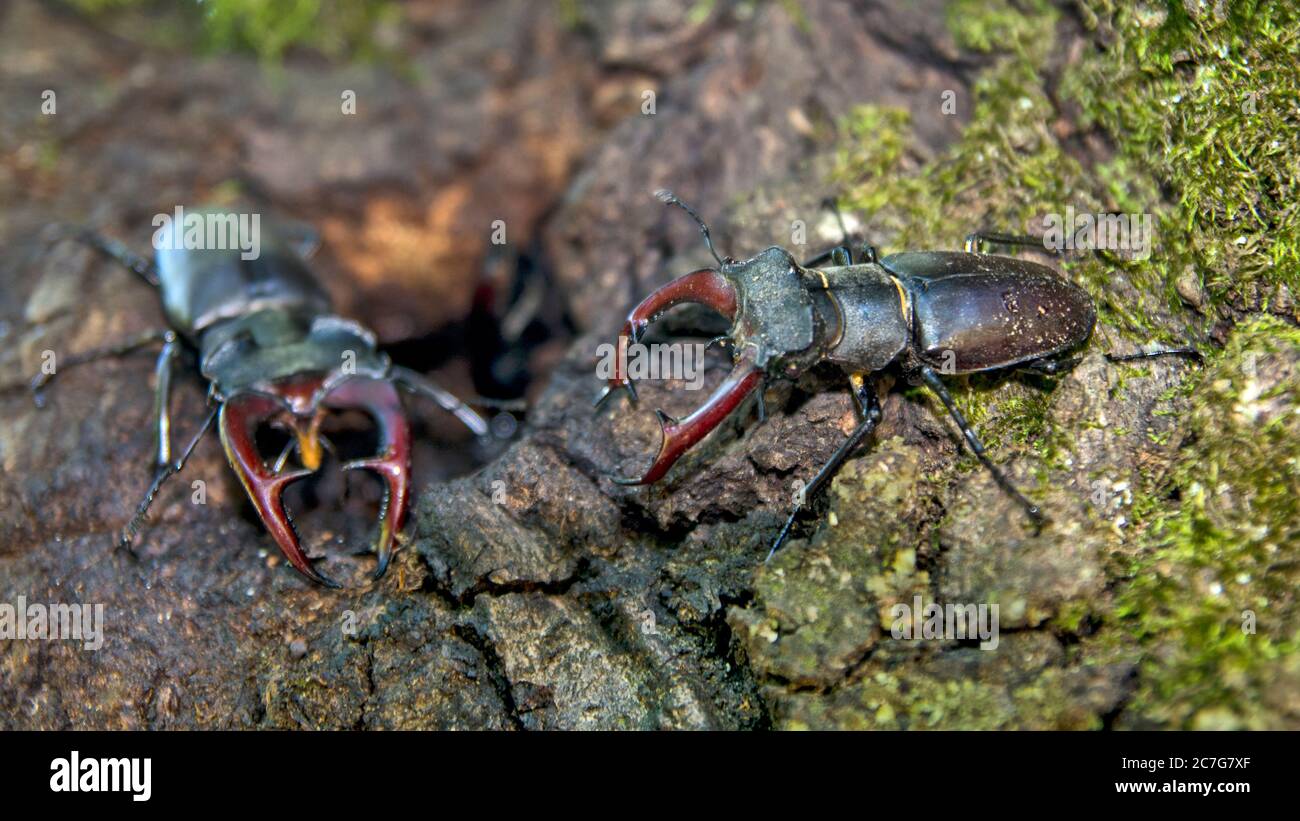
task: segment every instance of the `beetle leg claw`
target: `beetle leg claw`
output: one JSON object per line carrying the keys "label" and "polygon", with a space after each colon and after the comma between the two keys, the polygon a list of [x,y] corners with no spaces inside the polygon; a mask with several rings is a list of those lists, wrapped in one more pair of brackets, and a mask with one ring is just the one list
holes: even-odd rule
{"label": "beetle leg claw", "polygon": [[282,494],[287,485],[313,473],[307,469],[277,474],[266,466],[257,450],[254,439],[255,428],[281,411],[283,407],[269,397],[253,394],[235,397],[223,405],[219,414],[219,434],[229,463],[239,478],[262,521],[290,563],[309,579],[330,588],[341,588],[340,584],[318,572],[303,551],[296,532],[283,504]]}
{"label": "beetle leg claw", "polygon": [[634,404],[638,399],[633,383],[629,381],[622,385],[605,385],[593,403],[593,407],[598,411],[616,391],[622,389],[626,390],[628,397]]}
{"label": "beetle leg claw", "polygon": [[364,469],[374,471],[385,481],[385,495],[380,514],[380,533],[376,549],[378,564],[373,579],[379,579],[384,575],[392,558],[394,541],[403,524],[409,503],[411,435],[408,423],[395,388],[389,382],[367,379],[355,378],[342,383],[325,398],[324,403],[332,408],[355,408],[367,412],[375,419],[380,431],[379,453],[373,457],[351,461],[342,466],[344,470]]}

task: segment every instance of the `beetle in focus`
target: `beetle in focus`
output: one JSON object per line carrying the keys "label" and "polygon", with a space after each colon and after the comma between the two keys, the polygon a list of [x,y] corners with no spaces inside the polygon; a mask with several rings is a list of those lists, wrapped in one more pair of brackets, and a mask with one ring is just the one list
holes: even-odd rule
{"label": "beetle in focus", "polygon": [[[729,318],[733,371],[698,409],[679,421],[656,409],[662,428],[662,444],[651,466],[638,478],[615,478],[620,485],[647,485],[659,481],[682,455],[726,419],[752,392],[761,391],[768,380],[796,378],[823,361],[845,370],[861,418],[857,426],[805,488],[768,553],[768,559],[784,543],[802,510],[874,428],[882,415],[871,375],[895,364],[912,382],[922,382],[937,395],[962,433],[966,443],[1003,491],[1022,508],[1037,530],[1043,515],[988,458],[984,447],[957,407],[940,376],[1012,369],[1055,375],[1080,361],[1064,354],[1086,342],[1093,330],[1097,313],[1088,294],[1046,266],[1018,258],[979,253],[984,243],[1042,245],[1041,239],[980,232],[967,237],[965,252],[928,251],[895,253],[879,259],[870,244],[863,247],[856,262],[847,243],[799,265],[787,250],[773,246],[744,261],[717,255],[706,223],[670,192],[659,191],[661,201],[683,208],[697,223],[719,267],[696,270],[655,290],[631,311],[620,338],[619,346],[637,342],[648,325],[669,309],[684,302],[702,304]],[[626,373],[617,369],[596,401],[598,407],[614,392],[623,388],[635,401],[636,393]],[[1117,361],[1174,353],[1200,356],[1192,349],[1179,349],[1110,358]]]}
{"label": "beetle in focus", "polygon": [[[316,237],[299,226],[280,225],[260,232],[260,253],[248,259],[240,250],[186,248],[178,221],[149,261],[134,254],[117,242],[86,231],[76,237],[122,264],[158,291],[170,329],[153,331],[119,345],[67,358],[64,365],[76,365],[157,345],[155,404],[157,446],[154,478],[121,537],[120,546],[129,546],[162,484],[179,471],[215,420],[226,457],[266,527],[289,562],[308,579],[331,588],[341,586],[312,567],[281,499],[286,486],[319,470],[323,456],[320,426],[328,410],[358,409],[372,416],[379,429],[379,454],[344,464],[343,470],[364,469],[376,472],[386,485],[377,546],[376,580],[386,572],[410,497],[410,429],[396,387],[433,400],[479,436],[488,433],[486,421],[457,398],[416,372],[394,365],[377,347],[376,336],[360,324],[334,314],[329,297],[307,265]],[[177,460],[173,457],[170,405],[171,378],[177,361],[185,351],[192,354],[207,385],[211,411]],[[254,434],[264,423],[286,428],[293,436],[281,457],[268,466],[259,453]],[[205,219],[237,219],[237,215],[216,209],[189,212]],[[54,374],[42,373],[30,383],[36,397]],[[296,451],[301,469],[284,470],[291,451]]]}

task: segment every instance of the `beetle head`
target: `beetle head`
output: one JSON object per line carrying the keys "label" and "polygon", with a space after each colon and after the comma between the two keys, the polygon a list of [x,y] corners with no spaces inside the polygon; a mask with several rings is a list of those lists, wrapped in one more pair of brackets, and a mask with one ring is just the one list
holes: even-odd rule
{"label": "beetle head", "polygon": [[[730,341],[734,364],[732,372],[701,407],[680,421],[657,409],[663,435],[660,452],[647,472],[638,479],[614,479],[621,484],[650,484],[663,477],[681,455],[705,437],[769,378],[796,378],[819,359],[823,322],[804,283],[806,273],[785,250],[774,246],[745,261],[721,259],[719,269],[700,269],[670,282],[648,296],[630,314],[619,339],[619,346],[638,341],[648,324],[674,306],[685,303],[704,304],[733,321],[726,338]],[[614,374],[596,402],[598,406],[618,389],[625,389],[633,399],[637,397],[627,374],[619,368],[626,361],[625,350],[620,350]]]}
{"label": "beetle head", "polygon": [[[380,449],[376,456],[343,464],[343,470],[366,469],[374,471],[385,481],[385,500],[382,508],[375,577],[383,575],[391,558],[394,539],[403,524],[409,496],[410,430],[395,387],[389,381],[365,377],[347,378],[330,385],[327,377],[318,373],[296,375],[262,383],[225,399],[219,415],[219,431],[225,453],[261,518],[287,559],[309,579],[333,588],[340,585],[316,571],[302,549],[297,534],[283,504],[282,493],[288,485],[317,471],[322,461],[321,421],[328,410],[360,409],[373,417],[379,429]],[[284,471],[284,457],[269,465],[262,457],[256,445],[256,430],[263,424],[279,425],[293,433],[302,469]]]}
{"label": "beetle head", "polygon": [[696,270],[654,291],[631,312],[619,341],[619,349],[614,374],[596,401],[598,407],[614,392],[624,388],[634,401],[637,394],[622,367],[628,341],[636,342],[648,324],[673,306],[684,303],[706,304],[733,322],[725,339],[730,340],[734,366],[729,376],[696,411],[678,422],[657,408],[663,436],[659,454],[646,473],[638,479],[615,478],[615,482],[632,485],[653,483],[664,476],[678,458],[715,428],[768,378],[795,378],[821,359],[828,337],[838,333],[827,334],[826,297],[819,306],[806,284],[812,273],[802,268],[786,250],[774,246],[743,262],[717,254],[708,226],[697,213],[668,190],[659,190],[655,196],[665,203],[682,209],[695,221],[718,268]]}

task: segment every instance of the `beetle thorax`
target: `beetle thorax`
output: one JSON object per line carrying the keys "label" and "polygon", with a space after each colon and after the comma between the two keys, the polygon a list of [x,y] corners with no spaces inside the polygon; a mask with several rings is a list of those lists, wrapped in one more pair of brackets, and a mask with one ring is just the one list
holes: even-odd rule
{"label": "beetle thorax", "polygon": [[377,349],[375,336],[358,323],[332,315],[303,316],[284,311],[264,311],[220,323],[204,333],[201,342],[201,371],[211,381],[218,396],[228,396],[292,377],[319,374],[326,389],[352,376],[385,378],[391,362]]}

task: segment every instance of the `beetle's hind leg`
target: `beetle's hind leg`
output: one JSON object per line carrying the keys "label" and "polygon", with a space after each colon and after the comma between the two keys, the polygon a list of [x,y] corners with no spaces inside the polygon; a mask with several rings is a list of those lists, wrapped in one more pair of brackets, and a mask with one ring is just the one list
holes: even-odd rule
{"label": "beetle's hind leg", "polygon": [[797,497],[793,508],[779,534],[773,543],[765,560],[765,564],[786,541],[797,518],[823,486],[832,479],[847,458],[873,430],[881,416],[879,400],[872,384],[860,374],[855,374],[850,377],[854,397],[862,417],[858,425],[841,446]]}
{"label": "beetle's hind leg", "polygon": [[1200,362],[1204,362],[1204,355],[1197,349],[1190,347],[1169,348],[1124,355],[1104,354],[1110,362],[1125,362],[1165,356],[1183,356],[1194,359]]}
{"label": "beetle's hind leg", "polygon": [[1082,361],[1082,357],[1075,356],[1062,358],[1045,358],[1032,360],[1015,367],[1016,371],[1029,373],[1041,376],[1055,376],[1068,371],[1072,369]]}
{"label": "beetle's hind leg", "polygon": [[[1047,358],[1032,360],[1015,367],[1016,371],[1030,373],[1041,376],[1055,376],[1070,370],[1083,361],[1081,356],[1058,358]],[[1191,347],[1178,347],[1124,355],[1104,354],[1109,361],[1118,363],[1167,356],[1183,356],[1203,362],[1205,357],[1199,351]]]}
{"label": "beetle's hind leg", "polygon": [[926,384],[940,399],[961,431],[968,447],[990,473],[1000,488],[1023,508],[1036,530],[1042,526],[1043,518],[1040,509],[1026,498],[987,457],[984,446],[966,420],[939,376],[934,370],[928,367],[923,367],[920,372]]}

